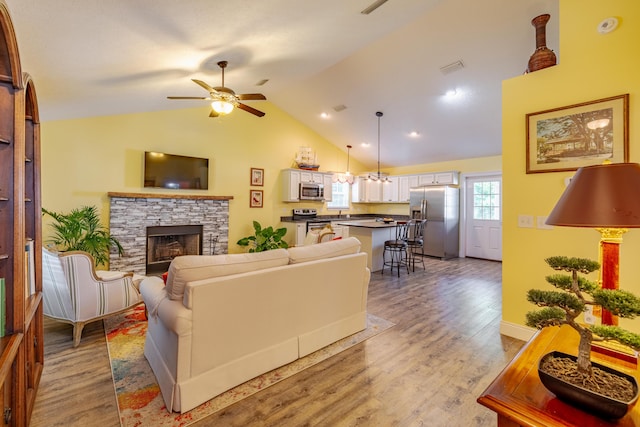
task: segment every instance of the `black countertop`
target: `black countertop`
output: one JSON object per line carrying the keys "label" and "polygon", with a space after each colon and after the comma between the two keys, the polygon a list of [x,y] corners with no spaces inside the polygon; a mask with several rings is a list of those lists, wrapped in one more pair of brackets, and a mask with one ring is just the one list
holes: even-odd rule
{"label": "black countertop", "polygon": [[395,220],[408,220],[410,216],[406,215],[371,214],[350,214],[348,218],[346,214],[341,215],[318,215],[313,218],[309,218],[295,219],[291,216],[286,216],[280,217],[280,222],[300,223],[304,223],[308,221],[343,221],[374,220],[378,218],[384,218],[382,217],[392,218]]}

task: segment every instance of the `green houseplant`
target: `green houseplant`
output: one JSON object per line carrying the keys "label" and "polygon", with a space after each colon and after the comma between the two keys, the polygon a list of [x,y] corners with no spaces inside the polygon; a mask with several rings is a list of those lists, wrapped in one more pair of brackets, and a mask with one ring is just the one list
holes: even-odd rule
{"label": "green houseplant", "polygon": [[[569,272],[571,276],[564,274],[555,274],[546,277],[546,281],[559,290],[555,291],[528,290],[527,300],[543,309],[526,313],[526,325],[539,328],[567,324],[578,332],[580,336],[577,358],[555,352],[545,355],[541,360],[539,368],[540,377],[544,385],[562,399],[578,405],[606,418],[618,418],[624,415],[629,407],[638,397],[638,386],[634,378],[602,366],[596,367],[591,360],[591,346],[593,341],[616,341],[635,350],[640,350],[640,335],[629,332],[617,326],[603,325],[584,325],[577,322],[576,318],[587,309],[588,305],[598,305],[617,316],[632,318],[640,313],[640,299],[631,293],[623,290],[601,289],[598,284],[578,275],[578,273],[587,274],[600,269],[599,263],[588,259],[557,256],[544,260],[553,270]],[[556,379],[561,380],[563,388],[557,389]],[[607,398],[600,398],[601,394]]]}
{"label": "green houseplant", "polygon": [[120,255],[124,254],[124,250],[119,241],[110,235],[109,230],[100,223],[98,211],[96,206],[85,206],[71,210],[69,213],[58,213],[42,208],[43,214],[50,216],[54,221],[50,224],[54,231],[53,235],[48,241],[62,251],[71,251],[75,250],[88,252],[94,258],[96,265],[106,265],[109,260],[110,247],[115,247]]}
{"label": "green houseplant", "polygon": [[288,248],[288,245],[286,241],[282,240],[287,231],[286,227],[275,229],[271,226],[263,228],[258,221],[253,221],[254,235],[245,237],[237,241],[237,244],[244,247],[251,246],[248,252],[259,252],[281,248]]}

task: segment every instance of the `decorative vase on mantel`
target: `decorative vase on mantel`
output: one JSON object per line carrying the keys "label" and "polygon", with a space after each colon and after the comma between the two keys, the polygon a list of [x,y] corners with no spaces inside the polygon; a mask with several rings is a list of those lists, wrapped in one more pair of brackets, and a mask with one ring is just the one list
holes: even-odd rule
{"label": "decorative vase on mantel", "polygon": [[546,26],[550,18],[550,14],[544,14],[536,17],[531,21],[532,25],[535,27],[536,35],[536,49],[529,59],[527,72],[533,72],[545,68],[556,65],[556,56],[554,52],[546,46]]}

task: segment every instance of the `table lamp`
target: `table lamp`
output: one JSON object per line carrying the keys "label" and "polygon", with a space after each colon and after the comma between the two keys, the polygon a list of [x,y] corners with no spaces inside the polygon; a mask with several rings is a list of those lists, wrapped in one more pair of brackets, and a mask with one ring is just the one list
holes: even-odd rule
{"label": "table lamp", "polygon": [[[619,250],[623,234],[630,228],[640,228],[640,163],[617,163],[583,167],[578,170],[545,222],[550,225],[593,228],[601,233],[600,246],[600,281],[603,289],[619,289]],[[617,325],[617,317],[602,309],[602,325]]]}

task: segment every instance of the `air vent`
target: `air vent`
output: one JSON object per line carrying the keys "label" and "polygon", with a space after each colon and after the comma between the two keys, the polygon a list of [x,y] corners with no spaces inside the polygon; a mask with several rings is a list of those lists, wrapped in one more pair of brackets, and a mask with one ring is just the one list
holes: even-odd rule
{"label": "air vent", "polygon": [[345,104],[341,104],[333,107],[334,111],[339,112],[343,111],[343,110],[347,109],[347,106],[343,105]]}
{"label": "air vent", "polygon": [[268,79],[263,79],[259,81],[256,84],[256,86],[262,86],[268,82],[270,80]]}
{"label": "air vent", "polygon": [[374,11],[382,5],[388,1],[389,0],[377,0],[369,6],[360,12],[363,14],[367,15]]}
{"label": "air vent", "polygon": [[464,65],[461,59],[450,64],[440,67],[440,71],[444,74],[446,75],[464,68]]}

